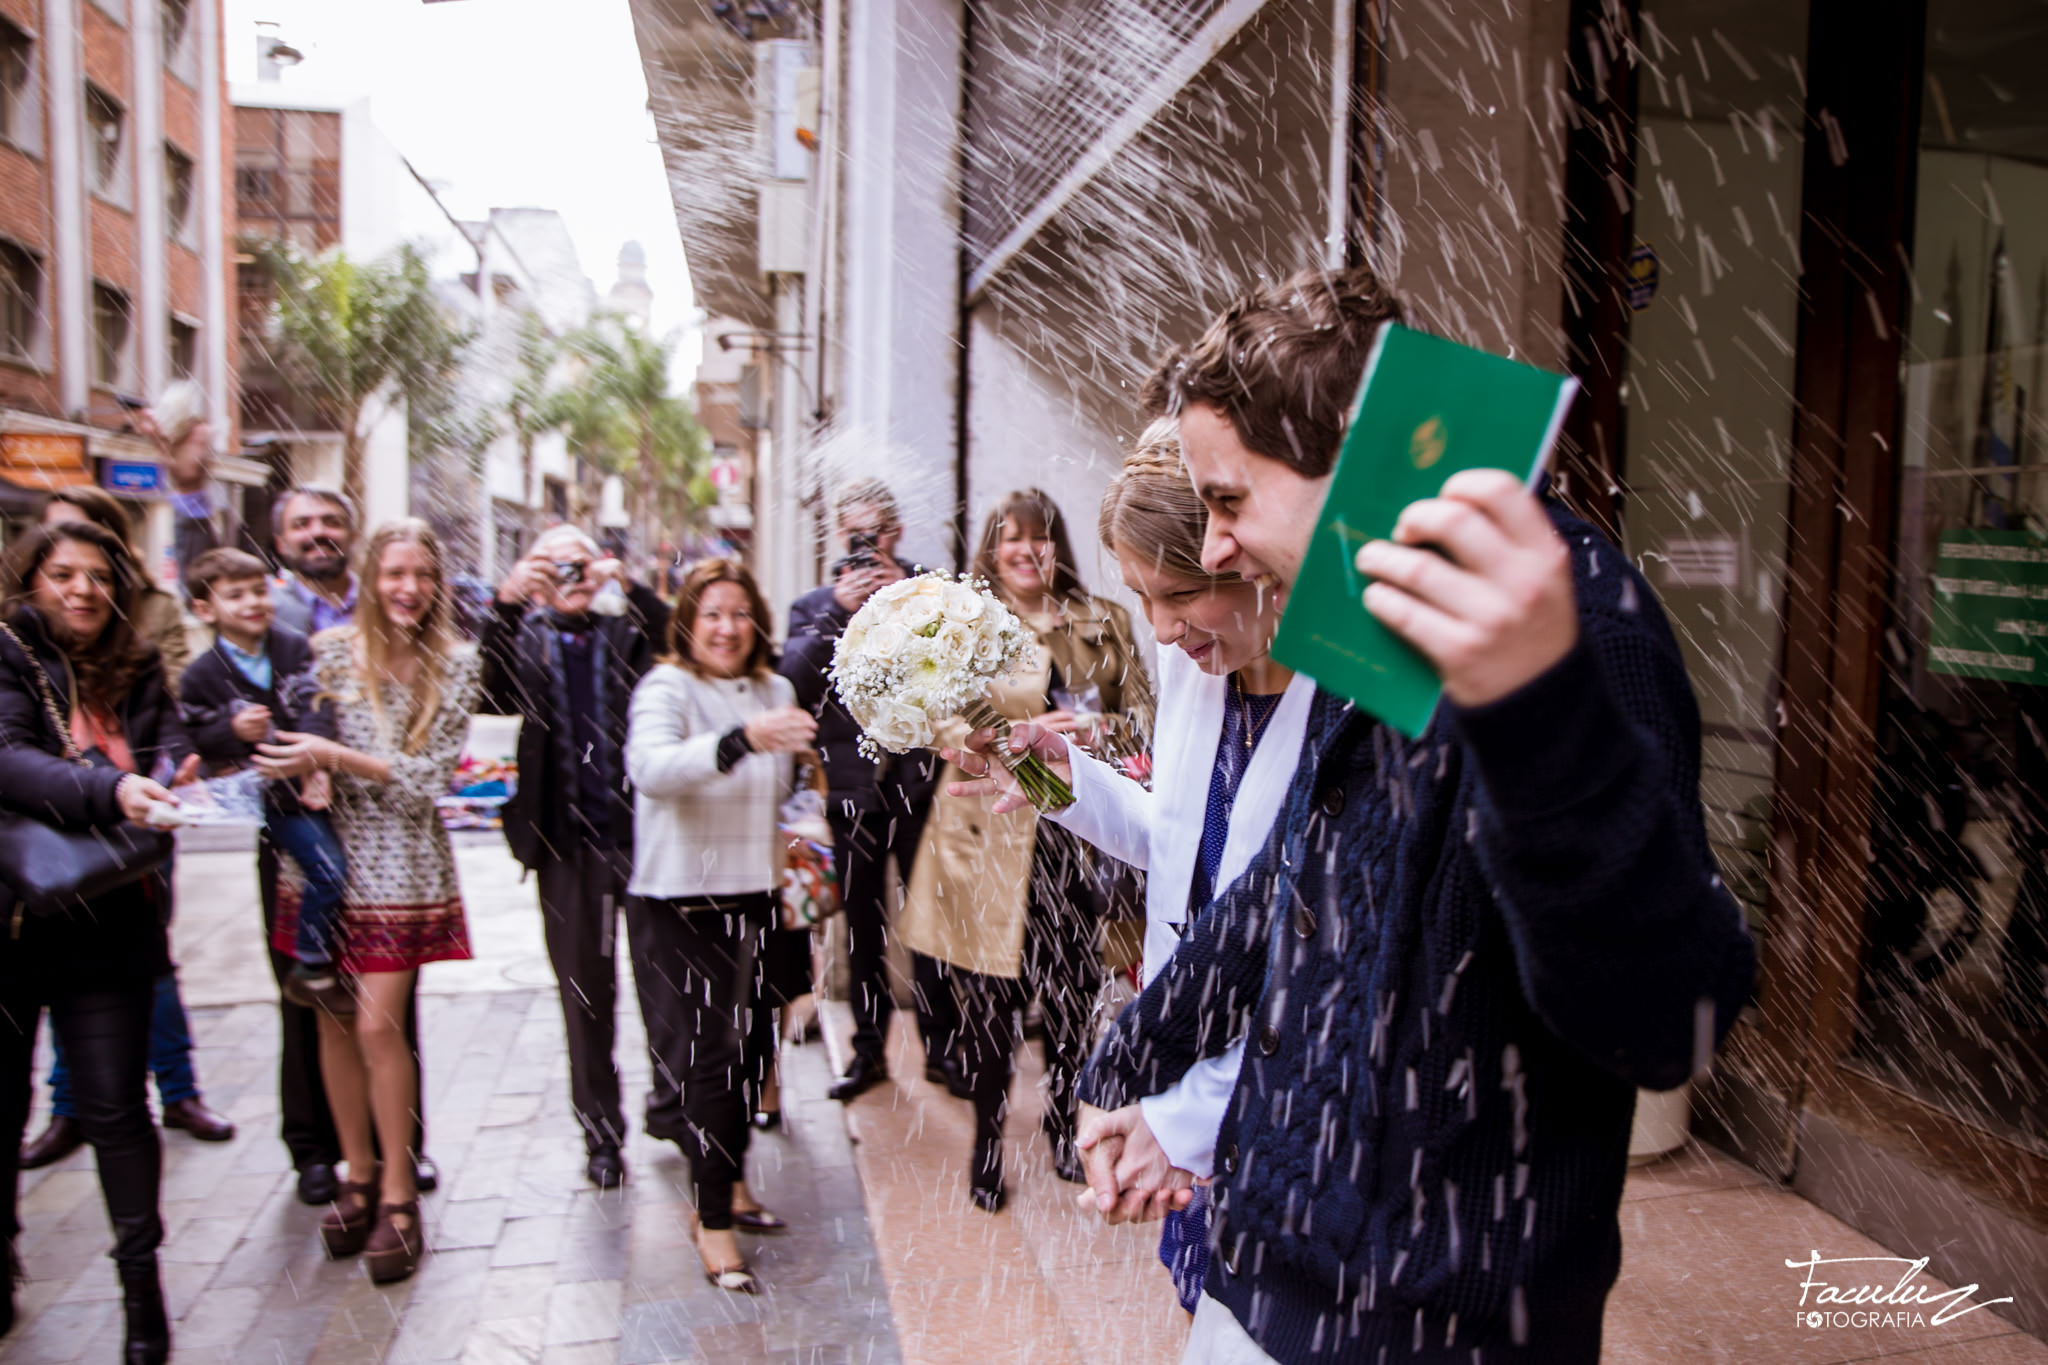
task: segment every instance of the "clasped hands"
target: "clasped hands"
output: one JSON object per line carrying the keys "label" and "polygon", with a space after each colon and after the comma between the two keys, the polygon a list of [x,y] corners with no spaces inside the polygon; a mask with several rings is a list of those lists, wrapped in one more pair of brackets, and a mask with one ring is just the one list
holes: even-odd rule
{"label": "clasped hands", "polygon": [[1106,1111],[1084,1103],[1079,1106],[1075,1142],[1088,1177],[1089,1188],[1076,1195],[1078,1204],[1101,1214],[1109,1224],[1152,1221],[1187,1207],[1192,1200],[1196,1178],[1190,1172],[1173,1166],[1149,1128],[1140,1107],[1136,1103]]}

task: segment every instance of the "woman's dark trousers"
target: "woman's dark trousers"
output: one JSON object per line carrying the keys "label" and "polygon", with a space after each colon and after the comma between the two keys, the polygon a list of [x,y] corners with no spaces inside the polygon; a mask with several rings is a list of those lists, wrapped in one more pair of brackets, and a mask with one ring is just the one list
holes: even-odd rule
{"label": "woman's dark trousers", "polygon": [[29,1113],[36,1026],[45,1006],[68,1057],[75,1115],[95,1155],[104,1200],[116,1239],[112,1256],[120,1267],[154,1272],[156,1252],[164,1236],[159,1207],[162,1149],[146,1100],[146,1076],[154,983],[146,978],[104,989],[63,993],[43,1002],[17,984],[0,993],[0,1234],[11,1241],[17,1233],[18,1153]]}
{"label": "woman's dark trousers", "polygon": [[992,1189],[1001,1183],[1000,1143],[1014,1072],[1020,1014],[1031,1000],[1039,1001],[1044,1028],[1043,1048],[1049,1089],[1042,1126],[1059,1151],[1071,1143],[1075,1125],[1075,1087],[1089,1055],[1091,1013],[1103,976],[1094,901],[1082,874],[1080,850],[1069,834],[1041,822],[1033,855],[1020,976],[1012,978],[955,970],[961,1006],[964,1066],[973,1097],[976,1120],[975,1168],[969,1172],[971,1183]]}
{"label": "woman's dark trousers", "polygon": [[654,1062],[680,1090],[683,1124],[674,1137],[690,1161],[700,1224],[709,1231],[731,1228],[733,1187],[743,1176],[750,1131],[748,1120],[773,1047],[773,1011],[758,1000],[758,956],[773,919],[773,897],[766,892],[740,896],[643,902],[644,935],[636,932],[631,943]]}

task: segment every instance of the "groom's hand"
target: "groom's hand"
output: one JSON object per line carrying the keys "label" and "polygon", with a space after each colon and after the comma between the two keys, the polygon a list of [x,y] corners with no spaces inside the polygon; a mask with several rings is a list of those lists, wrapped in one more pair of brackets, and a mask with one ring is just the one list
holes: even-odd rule
{"label": "groom's hand", "polygon": [[1377,619],[1423,654],[1442,677],[1446,694],[1459,706],[1480,706],[1507,696],[1560,662],[1577,642],[1578,622],[1570,553],[1536,496],[1510,474],[1497,470],[1467,470],[1451,476],[1437,497],[1417,501],[1403,511],[1389,540],[1370,541],[1356,553],[1358,572],[1376,580],[1364,591],[1364,605]]}
{"label": "groom's hand", "polygon": [[1164,1217],[1168,1212],[1185,1208],[1193,1198],[1193,1175],[1172,1165],[1150,1130],[1137,1103],[1107,1112],[1084,1103],[1079,1106],[1076,1139],[1089,1179],[1089,1189],[1077,1194],[1078,1203],[1101,1214],[1108,1224],[1149,1221]]}

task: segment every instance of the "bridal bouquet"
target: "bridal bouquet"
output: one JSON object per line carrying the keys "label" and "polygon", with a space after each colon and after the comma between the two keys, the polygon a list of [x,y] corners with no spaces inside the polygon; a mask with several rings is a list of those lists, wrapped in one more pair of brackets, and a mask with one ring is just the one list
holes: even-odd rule
{"label": "bridal bouquet", "polygon": [[936,723],[955,716],[996,733],[996,757],[1017,776],[1027,795],[1040,810],[1056,810],[1075,799],[1066,785],[1038,758],[1009,752],[1009,723],[985,700],[990,681],[1017,668],[1030,651],[1033,636],[1021,620],[975,579],[930,572],[891,584],[874,593],[849,622],[835,649],[831,676],[841,698],[863,731],[860,750],[871,759],[931,746]]}

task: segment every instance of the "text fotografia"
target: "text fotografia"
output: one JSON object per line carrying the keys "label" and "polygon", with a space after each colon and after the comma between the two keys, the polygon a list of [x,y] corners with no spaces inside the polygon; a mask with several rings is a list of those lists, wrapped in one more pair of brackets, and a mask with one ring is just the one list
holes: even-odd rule
{"label": "text fotografia", "polygon": [[[1929,1258],[1879,1257],[1824,1258],[1815,1250],[1806,1261],[1786,1259],[1787,1269],[1805,1270],[1796,1320],[1806,1327],[1909,1327],[1940,1326],[1979,1309],[2014,1301],[2010,1296],[1979,1303],[1967,1302],[1980,1288],[1975,1284],[1944,1290],[1916,1281],[1928,1264]],[[1867,1272],[1822,1270],[1821,1268],[1849,1266],[1902,1266],[1895,1283],[1857,1282]]]}

